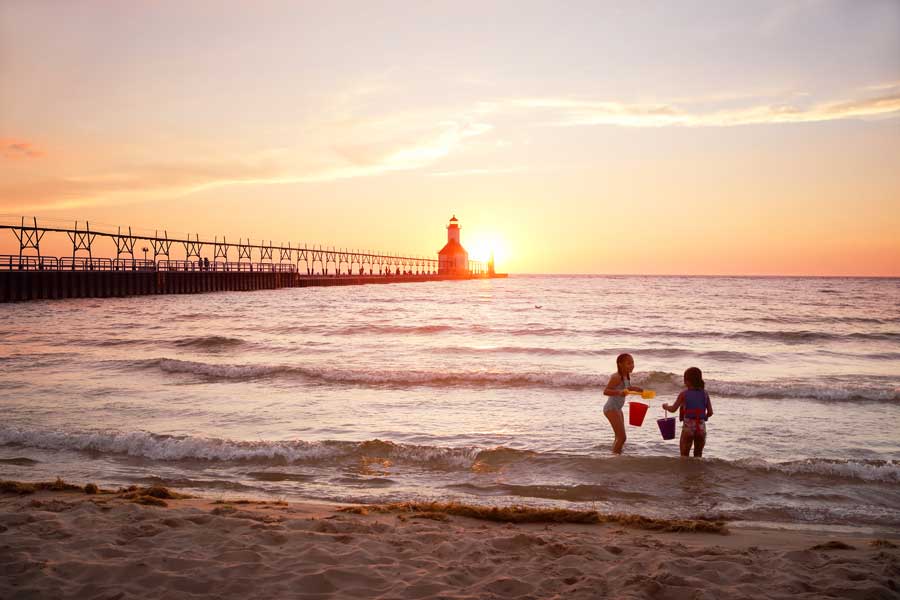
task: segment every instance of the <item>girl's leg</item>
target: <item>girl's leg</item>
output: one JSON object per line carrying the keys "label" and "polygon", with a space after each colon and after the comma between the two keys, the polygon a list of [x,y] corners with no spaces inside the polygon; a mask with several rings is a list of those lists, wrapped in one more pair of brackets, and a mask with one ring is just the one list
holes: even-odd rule
{"label": "girl's leg", "polygon": [[692,433],[683,428],[681,433],[680,442],[680,453],[682,457],[688,457],[690,454],[691,447],[694,441],[694,437]]}
{"label": "girl's leg", "polygon": [[612,452],[616,454],[621,454],[626,439],[626,435],[624,423],[624,417],[622,411],[616,410],[604,411],[604,414],[609,421],[615,434],[615,440],[613,445]]}
{"label": "girl's leg", "polygon": [[700,434],[696,435],[694,439],[694,457],[702,457],[702,452],[705,445],[706,437],[705,433],[701,435]]}

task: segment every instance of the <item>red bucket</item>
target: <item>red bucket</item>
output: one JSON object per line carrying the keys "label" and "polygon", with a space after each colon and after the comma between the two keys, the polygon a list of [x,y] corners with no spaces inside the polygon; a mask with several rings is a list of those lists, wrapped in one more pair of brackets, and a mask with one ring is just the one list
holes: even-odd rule
{"label": "red bucket", "polygon": [[648,409],[648,404],[633,402],[629,402],[629,424],[635,426],[641,426],[643,422]]}

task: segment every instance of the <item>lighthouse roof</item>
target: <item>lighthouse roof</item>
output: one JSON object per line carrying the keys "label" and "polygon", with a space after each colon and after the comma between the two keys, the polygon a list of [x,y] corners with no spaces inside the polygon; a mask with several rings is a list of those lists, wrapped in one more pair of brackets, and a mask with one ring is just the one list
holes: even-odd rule
{"label": "lighthouse roof", "polygon": [[462,253],[467,255],[467,251],[462,247],[460,243],[453,239],[450,239],[447,243],[438,253],[440,255],[454,254],[458,254]]}
{"label": "lighthouse roof", "polygon": [[457,219],[454,214],[450,220],[451,223],[458,222],[458,219]]}

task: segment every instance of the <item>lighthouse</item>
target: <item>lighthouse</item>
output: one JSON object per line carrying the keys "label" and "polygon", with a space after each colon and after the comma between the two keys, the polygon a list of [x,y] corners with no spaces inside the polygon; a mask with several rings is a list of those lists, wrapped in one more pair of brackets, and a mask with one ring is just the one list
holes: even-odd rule
{"label": "lighthouse", "polygon": [[469,275],[468,256],[467,252],[460,243],[460,228],[455,214],[451,219],[447,228],[447,244],[439,251],[438,272],[439,275]]}

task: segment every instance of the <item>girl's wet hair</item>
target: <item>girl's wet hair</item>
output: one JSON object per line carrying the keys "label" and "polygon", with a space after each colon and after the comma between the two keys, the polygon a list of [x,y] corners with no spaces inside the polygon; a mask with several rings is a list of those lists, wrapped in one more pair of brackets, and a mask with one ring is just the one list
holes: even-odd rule
{"label": "girl's wet hair", "polygon": [[696,367],[689,367],[684,373],[684,378],[689,387],[699,389],[705,389],[705,383],[702,377],[702,373],[700,369]]}
{"label": "girl's wet hair", "polygon": [[623,372],[622,368],[622,364],[628,359],[634,359],[631,355],[627,353],[622,353],[616,358],[617,370],[618,374],[624,379],[626,376]]}

